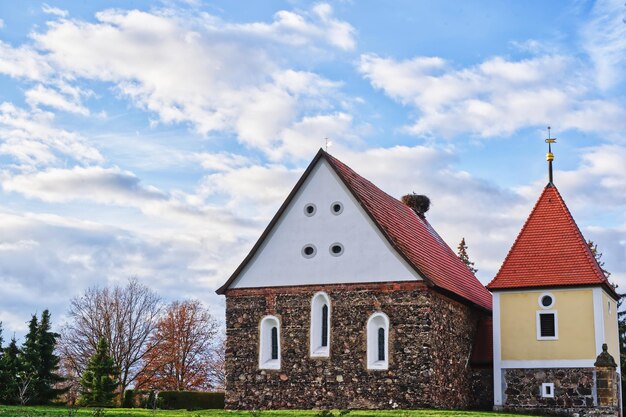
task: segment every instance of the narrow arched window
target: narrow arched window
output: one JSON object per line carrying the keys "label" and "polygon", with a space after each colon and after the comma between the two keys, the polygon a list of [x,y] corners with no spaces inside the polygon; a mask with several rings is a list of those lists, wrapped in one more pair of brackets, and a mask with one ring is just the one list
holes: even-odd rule
{"label": "narrow arched window", "polygon": [[278,358],[278,331],[277,327],[272,327],[271,332],[271,359],[273,360],[277,360]]}
{"label": "narrow arched window", "polygon": [[259,369],[280,369],[281,365],[280,329],[280,323],[278,318],[274,316],[264,316],[260,323],[259,340]]}
{"label": "narrow arched window", "polygon": [[330,333],[331,307],[330,299],[326,293],[322,292],[318,292],[313,296],[311,304],[311,317],[310,340],[310,355],[313,357],[328,357],[330,352],[330,344],[331,340]]}
{"label": "narrow arched window", "polygon": [[328,345],[328,305],[324,304],[322,308],[322,326],[321,333],[322,331],[321,338],[321,346],[323,347],[327,347]]}
{"label": "narrow arched window", "polygon": [[385,361],[385,329],[381,326],[378,330],[378,360],[381,361]]}
{"label": "narrow arched window", "polygon": [[388,369],[389,363],[389,319],[386,314],[380,312],[376,312],[368,319],[366,332],[367,336],[367,369],[376,370],[384,370]]}

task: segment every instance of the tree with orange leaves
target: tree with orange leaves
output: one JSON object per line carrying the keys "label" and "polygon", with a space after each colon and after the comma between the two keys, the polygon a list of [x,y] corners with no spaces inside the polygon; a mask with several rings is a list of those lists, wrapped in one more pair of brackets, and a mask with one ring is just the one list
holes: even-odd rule
{"label": "tree with orange leaves", "polygon": [[136,387],[164,390],[209,390],[213,387],[215,360],[214,345],[217,341],[217,323],[211,314],[199,301],[193,300],[181,301],[176,301],[170,304],[166,310],[149,342],[151,346],[145,358],[145,366],[142,372],[137,376]]}

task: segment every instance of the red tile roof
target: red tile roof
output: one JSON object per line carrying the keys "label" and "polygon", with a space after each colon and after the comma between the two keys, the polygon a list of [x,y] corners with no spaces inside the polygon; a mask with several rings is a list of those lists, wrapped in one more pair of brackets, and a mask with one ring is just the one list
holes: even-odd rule
{"label": "red tile roof", "polygon": [[426,219],[420,217],[409,207],[397,199],[390,196],[337,159],[325,153],[323,154],[358,201],[391,244],[422,277],[433,286],[464,299],[487,310],[491,310],[491,295],[452,250],[435,231]]}
{"label": "red tile roof", "polygon": [[387,194],[343,163],[322,150],[320,150],[247,257],[226,283],[216,292],[222,295],[229,286],[252,258],[278,219],[320,158],[327,160],[331,166],[365,211],[390,243],[407,262],[414,269],[423,277],[426,283],[448,295],[490,311],[492,298],[489,292],[468,269],[465,265],[436,232],[426,220],[416,215],[414,211],[403,203]]}
{"label": "red tile roof", "polygon": [[524,288],[599,285],[605,287],[610,294],[617,298],[615,291],[603,273],[555,185],[548,184],[541,195],[508,254],[497,275],[487,286],[490,290]]}

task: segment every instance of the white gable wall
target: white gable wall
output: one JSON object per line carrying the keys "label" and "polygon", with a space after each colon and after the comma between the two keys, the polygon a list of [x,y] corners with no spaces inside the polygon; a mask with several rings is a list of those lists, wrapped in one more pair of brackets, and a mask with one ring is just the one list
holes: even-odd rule
{"label": "white gable wall", "polygon": [[[419,280],[419,276],[398,254],[383,236],[325,160],[320,160],[282,215],[253,258],[229,288],[242,288],[343,283],[362,283]],[[317,249],[316,255],[308,259],[302,256],[301,251],[306,244],[313,244]],[[330,254],[329,248],[335,241],[344,246],[343,255],[335,257]],[[316,204],[317,211],[312,217],[304,215],[304,206],[310,203]],[[343,212],[336,216],[331,211],[331,204],[336,201],[343,203]]]}

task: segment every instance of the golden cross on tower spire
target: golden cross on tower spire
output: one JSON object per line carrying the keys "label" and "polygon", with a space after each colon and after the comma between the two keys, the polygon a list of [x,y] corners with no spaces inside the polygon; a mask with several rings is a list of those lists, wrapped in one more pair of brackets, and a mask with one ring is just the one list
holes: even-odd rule
{"label": "golden cross on tower spire", "polygon": [[556,138],[552,138],[551,135],[551,127],[549,126],[547,127],[548,131],[548,138],[544,140],[546,141],[544,142],[548,143],[548,152],[546,156],[547,162],[548,160],[549,176],[549,185],[553,185],[553,172],[552,163],[554,159],[554,156],[551,150],[551,145],[552,143],[556,143]]}

